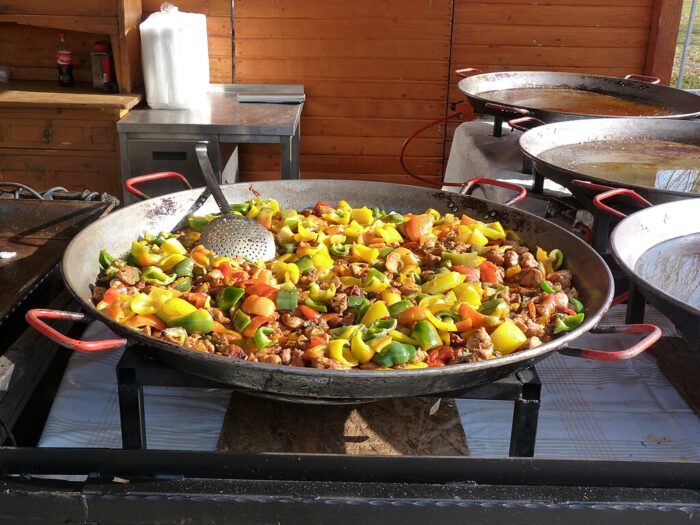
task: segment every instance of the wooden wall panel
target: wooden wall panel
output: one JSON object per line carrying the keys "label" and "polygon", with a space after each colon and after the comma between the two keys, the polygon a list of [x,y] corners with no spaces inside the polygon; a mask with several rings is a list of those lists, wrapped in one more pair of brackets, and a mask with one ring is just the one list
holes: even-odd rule
{"label": "wooden wall panel", "polygon": [[[236,81],[244,83],[269,82],[305,84],[307,100],[302,118],[302,177],[307,178],[347,178],[369,180],[388,180],[407,183],[413,181],[402,172],[398,159],[402,142],[415,128],[445,114],[449,60],[452,7],[452,0],[356,0],[352,2],[320,2],[316,0],[236,0],[234,17]],[[408,153],[409,163],[416,172],[437,179],[442,172],[443,129],[434,128],[415,142]],[[274,147],[249,146],[241,154],[241,175],[250,180],[278,177],[278,155]]]}
{"label": "wooden wall panel", "polygon": [[[215,83],[231,83],[233,78],[233,60],[232,56],[233,40],[232,26],[231,24],[232,0],[179,0],[174,2],[181,11],[207,14],[207,27],[210,69],[210,82]],[[159,10],[162,0],[142,0],[143,14],[144,19],[150,14]]]}
{"label": "wooden wall panel", "polygon": [[[455,0],[455,8],[451,55],[449,100],[453,102],[465,99],[456,86],[460,79],[452,71],[466,67],[476,67],[486,72],[512,70],[553,70],[617,76],[647,71],[647,58],[651,29],[659,15],[654,8],[661,0]],[[445,154],[449,154],[452,134],[459,123],[453,122],[447,126]],[[463,105],[465,119],[473,118],[470,106]]]}

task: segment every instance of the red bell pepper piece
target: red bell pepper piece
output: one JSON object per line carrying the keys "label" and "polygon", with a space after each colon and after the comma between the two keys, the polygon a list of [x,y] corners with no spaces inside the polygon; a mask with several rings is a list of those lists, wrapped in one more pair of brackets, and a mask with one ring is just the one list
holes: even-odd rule
{"label": "red bell pepper piece", "polygon": [[480,275],[480,280],[486,283],[497,284],[499,281],[496,265],[489,261],[483,261],[479,267]]}
{"label": "red bell pepper piece", "polygon": [[461,265],[453,265],[451,268],[452,270],[462,274],[466,275],[465,282],[472,282],[480,280],[480,269]]}
{"label": "red bell pepper piece", "polygon": [[256,295],[270,299],[275,301],[277,297],[278,290],[272,286],[265,284],[260,283],[256,284],[252,284],[246,287],[245,290],[247,295]]}
{"label": "red bell pepper piece", "polygon": [[309,320],[316,321],[321,318],[321,313],[305,305],[299,305],[298,308],[301,313]]}
{"label": "red bell pepper piece", "polygon": [[119,298],[119,295],[126,294],[126,286],[123,285],[115,287],[111,287],[105,291],[102,301],[106,303],[111,304]]}

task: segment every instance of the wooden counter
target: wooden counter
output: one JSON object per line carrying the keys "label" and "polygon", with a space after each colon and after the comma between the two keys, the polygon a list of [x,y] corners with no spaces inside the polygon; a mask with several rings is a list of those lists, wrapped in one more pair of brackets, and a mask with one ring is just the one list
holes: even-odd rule
{"label": "wooden counter", "polygon": [[21,182],[40,190],[61,186],[77,191],[88,189],[120,196],[120,168],[116,122],[141,101],[141,94],[107,94],[94,91],[89,84],[79,84],[73,88],[62,88],[54,82],[42,81],[12,81],[0,87],[0,182]]}

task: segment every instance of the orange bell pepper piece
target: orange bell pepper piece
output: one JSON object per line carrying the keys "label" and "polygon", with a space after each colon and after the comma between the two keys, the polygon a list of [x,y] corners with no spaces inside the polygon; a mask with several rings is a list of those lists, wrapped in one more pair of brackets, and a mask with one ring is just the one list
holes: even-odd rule
{"label": "orange bell pepper piece", "polygon": [[486,325],[488,316],[481,314],[467,303],[460,303],[458,313],[464,319],[456,324],[458,331],[464,331],[481,327]]}
{"label": "orange bell pepper piece", "polygon": [[411,241],[419,241],[421,237],[425,236],[431,232],[434,220],[434,216],[427,214],[423,214],[419,215],[413,215],[404,225],[404,231]]}

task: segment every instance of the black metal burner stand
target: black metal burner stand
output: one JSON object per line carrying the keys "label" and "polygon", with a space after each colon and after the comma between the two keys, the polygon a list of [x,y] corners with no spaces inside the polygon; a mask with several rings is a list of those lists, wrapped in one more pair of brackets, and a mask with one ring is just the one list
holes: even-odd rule
{"label": "black metal burner stand", "polygon": [[[201,378],[163,365],[156,359],[148,355],[148,349],[140,345],[135,345],[126,349],[117,366],[117,374],[123,450],[146,449],[143,386],[153,386],[211,388],[231,388],[231,386]],[[514,400],[514,408],[509,455],[513,457],[532,457],[534,453],[540,402],[541,384],[536,370],[532,367],[493,383],[433,396],[459,399]]]}

